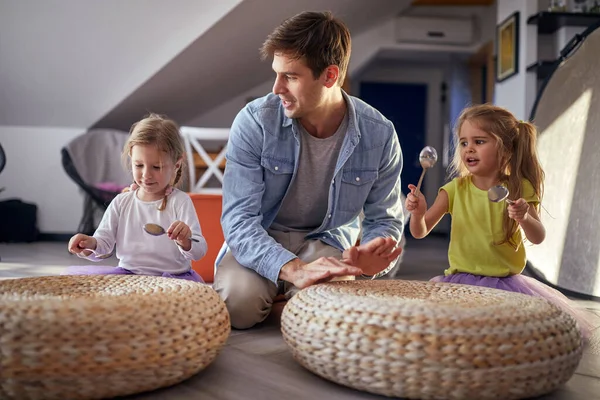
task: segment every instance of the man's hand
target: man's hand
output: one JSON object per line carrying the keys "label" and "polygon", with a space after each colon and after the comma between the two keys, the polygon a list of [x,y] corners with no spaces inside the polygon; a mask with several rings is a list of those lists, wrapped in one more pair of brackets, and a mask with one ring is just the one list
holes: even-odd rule
{"label": "man's hand", "polygon": [[363,273],[361,269],[347,264],[333,257],[322,257],[312,262],[307,264],[296,258],[284,265],[280,271],[279,278],[292,284],[300,289],[302,289],[317,283],[326,282],[334,278],[352,275],[357,276]]}
{"label": "man's hand", "polygon": [[374,275],[386,269],[402,252],[402,248],[397,247],[397,242],[391,238],[385,238],[379,237],[359,246],[353,246],[345,250],[342,256],[343,262],[358,267],[367,275]]}

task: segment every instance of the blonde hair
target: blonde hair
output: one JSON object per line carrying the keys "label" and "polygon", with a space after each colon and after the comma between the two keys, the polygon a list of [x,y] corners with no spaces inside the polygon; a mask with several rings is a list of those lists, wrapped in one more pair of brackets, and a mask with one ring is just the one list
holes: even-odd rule
{"label": "blonde hair", "polygon": [[[122,154],[123,163],[129,168],[131,167],[129,160],[133,146],[138,145],[155,145],[159,151],[165,152],[174,164],[181,160],[180,168],[178,168],[172,185],[175,186],[179,183],[181,179],[184,160],[184,146],[179,131],[179,127],[173,120],[161,115],[152,113],[141,120],[133,124],[130,130],[130,135],[124,146]],[[162,211],[166,208],[167,200],[167,194],[158,209]]]}
{"label": "blonde hair", "polygon": [[[543,196],[544,172],[539,162],[536,149],[537,129],[531,122],[517,120],[514,115],[504,108],[488,104],[483,104],[466,108],[459,117],[456,125],[455,134],[458,140],[464,122],[468,121],[495,138],[500,166],[498,173],[498,180],[507,185],[511,198],[517,199],[522,197],[522,180],[527,179],[532,185],[536,196],[541,200]],[[517,250],[521,243],[514,243],[512,237],[518,228],[518,224],[507,215],[509,211],[505,210],[503,218],[503,229],[506,235],[499,244],[508,243]],[[457,142],[453,159],[449,167],[451,175],[463,178],[471,175],[461,159],[460,146]],[[465,179],[460,179],[459,184],[463,183]],[[539,212],[540,204],[536,208]]]}

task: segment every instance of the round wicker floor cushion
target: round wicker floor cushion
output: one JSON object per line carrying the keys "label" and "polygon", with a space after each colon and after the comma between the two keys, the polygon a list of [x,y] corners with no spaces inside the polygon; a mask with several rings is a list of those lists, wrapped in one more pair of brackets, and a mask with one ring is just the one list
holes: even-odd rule
{"label": "round wicker floor cushion", "polygon": [[342,385],[378,394],[414,399],[520,399],[548,393],[566,382],[573,374],[582,356],[582,339],[574,319],[546,300],[499,290],[471,286],[413,281],[390,280],[386,281],[348,281],[316,285],[301,291],[288,302],[282,314],[282,333],[296,360],[313,373]]}
{"label": "round wicker floor cushion", "polygon": [[224,344],[230,332],[229,315],[223,302],[213,289],[208,286],[185,280],[144,276],[51,276],[0,281],[0,399],[97,399],[131,394],[176,384],[197,373],[213,361]]}

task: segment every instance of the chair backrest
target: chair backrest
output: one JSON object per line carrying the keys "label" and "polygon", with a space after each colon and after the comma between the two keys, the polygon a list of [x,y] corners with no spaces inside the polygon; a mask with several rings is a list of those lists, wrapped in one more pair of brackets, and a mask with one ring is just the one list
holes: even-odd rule
{"label": "chair backrest", "polygon": [[6,155],[1,145],[0,146],[0,171],[1,173],[6,164]]}
{"label": "chair backrest", "polygon": [[121,161],[121,154],[124,146],[129,136],[127,132],[109,129],[92,129],[69,142],[65,148],[70,156],[73,166],[81,178],[87,185],[94,186],[101,183],[105,183],[109,182],[117,185],[126,186],[130,184],[132,180],[131,173],[125,169]]}
{"label": "chair backrest", "polygon": [[[208,194],[222,194],[222,188],[210,188],[206,187],[210,177],[215,176],[222,185],[223,175],[220,167],[224,162],[225,158],[226,146],[229,135],[229,128],[197,128],[184,126],[180,128],[180,132],[183,138],[186,151],[189,176],[190,192]],[[211,157],[206,149],[211,146],[219,148],[215,158]],[[196,177],[196,170],[199,164],[206,168],[200,176]]]}

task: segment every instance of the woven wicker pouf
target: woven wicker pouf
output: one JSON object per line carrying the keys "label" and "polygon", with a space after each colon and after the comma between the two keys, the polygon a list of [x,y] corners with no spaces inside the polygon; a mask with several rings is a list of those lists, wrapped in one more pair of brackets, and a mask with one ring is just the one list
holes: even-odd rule
{"label": "woven wicker pouf", "polygon": [[214,290],[208,286],[185,280],[159,277],[115,275],[111,276],[59,276],[28,278],[0,281],[0,399],[97,399],[132,394],[172,385],[187,379],[210,364],[224,344],[230,332],[229,315],[223,302]]}
{"label": "woven wicker pouf", "polygon": [[377,394],[414,399],[520,399],[548,393],[565,383],[573,374],[582,356],[582,339],[577,324],[572,317],[544,299],[493,289],[472,286],[413,281],[390,280],[386,281],[349,281],[315,285],[301,291],[288,302],[282,314],[282,333],[296,360],[313,373],[342,385]]}

